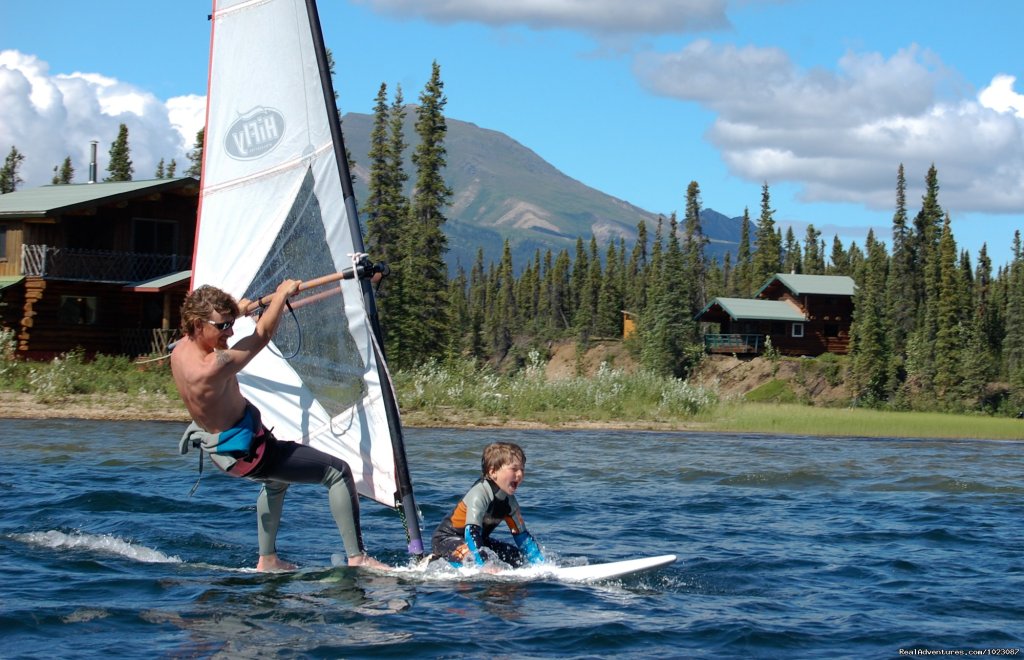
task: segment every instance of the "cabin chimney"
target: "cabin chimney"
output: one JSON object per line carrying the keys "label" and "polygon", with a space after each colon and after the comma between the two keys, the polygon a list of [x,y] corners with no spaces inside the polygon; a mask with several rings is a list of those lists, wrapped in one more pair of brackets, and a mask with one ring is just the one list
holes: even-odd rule
{"label": "cabin chimney", "polygon": [[90,141],[91,147],[91,151],[89,169],[89,183],[95,183],[97,175],[97,140]]}

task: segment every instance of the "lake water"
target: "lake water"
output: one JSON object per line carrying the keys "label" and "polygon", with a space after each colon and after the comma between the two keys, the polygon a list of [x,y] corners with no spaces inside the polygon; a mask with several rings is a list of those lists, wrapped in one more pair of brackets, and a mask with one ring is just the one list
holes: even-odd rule
{"label": "lake water", "polygon": [[[255,574],[255,485],[207,469],[195,497],[186,497],[197,476],[197,457],[176,455],[180,424],[0,419],[0,492],[6,509],[0,523],[0,656],[6,658],[99,657],[447,658],[906,657],[908,652],[1011,649],[1024,648],[1024,445],[1018,442],[846,439],[605,431],[523,431],[408,429],[406,441],[426,537],[476,478],[482,446],[493,440],[515,441],[528,452],[526,479],[518,494],[529,527],[551,557],[562,563],[613,561],[641,555],[678,554],[677,563],[649,574],[600,585],[481,578],[390,576],[331,566],[341,547],[321,486],[295,486],[288,495],[279,543],[281,555],[302,565],[297,574]],[[371,554],[394,565],[408,562],[398,514],[366,500],[362,506],[364,536]]]}

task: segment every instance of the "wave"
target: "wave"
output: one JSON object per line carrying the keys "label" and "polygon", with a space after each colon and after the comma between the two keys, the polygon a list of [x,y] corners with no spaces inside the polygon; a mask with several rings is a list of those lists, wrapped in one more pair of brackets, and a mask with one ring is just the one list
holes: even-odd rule
{"label": "wave", "polygon": [[145,563],[184,563],[181,559],[144,546],[137,545],[123,539],[110,535],[98,535],[86,533],[66,533],[55,530],[35,532],[11,534],[9,538],[33,546],[61,550],[84,550],[119,556]]}

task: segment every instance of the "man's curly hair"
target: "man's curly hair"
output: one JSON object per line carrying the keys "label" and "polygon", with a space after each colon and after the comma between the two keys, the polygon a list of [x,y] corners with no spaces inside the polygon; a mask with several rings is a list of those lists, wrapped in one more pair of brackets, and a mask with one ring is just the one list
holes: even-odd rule
{"label": "man's curly hair", "polygon": [[198,324],[209,320],[211,314],[215,311],[225,316],[236,318],[240,315],[238,304],[231,295],[216,287],[209,285],[203,285],[191,292],[185,299],[181,309],[181,329],[183,334],[187,336],[193,336],[197,331]]}

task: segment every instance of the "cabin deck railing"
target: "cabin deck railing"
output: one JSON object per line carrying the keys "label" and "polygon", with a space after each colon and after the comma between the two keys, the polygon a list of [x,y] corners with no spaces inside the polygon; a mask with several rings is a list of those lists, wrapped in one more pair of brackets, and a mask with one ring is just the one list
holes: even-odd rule
{"label": "cabin deck railing", "polygon": [[171,342],[178,338],[179,331],[175,329],[150,329],[140,328],[138,329],[122,329],[120,333],[121,350],[123,354],[131,356],[158,355],[167,355],[168,347]]}
{"label": "cabin deck railing", "polygon": [[764,346],[764,334],[755,334],[722,333],[723,334],[704,334],[704,341],[705,350],[710,353],[750,353],[757,354],[761,352]]}
{"label": "cabin deck railing", "polygon": [[191,257],[180,255],[148,254],[124,252],[62,248],[44,245],[22,245],[21,256],[22,274],[26,276],[68,280],[111,283],[128,283],[152,279],[191,268]]}

